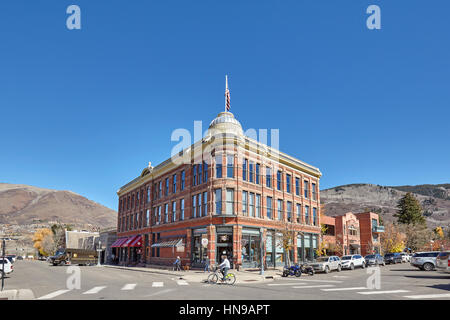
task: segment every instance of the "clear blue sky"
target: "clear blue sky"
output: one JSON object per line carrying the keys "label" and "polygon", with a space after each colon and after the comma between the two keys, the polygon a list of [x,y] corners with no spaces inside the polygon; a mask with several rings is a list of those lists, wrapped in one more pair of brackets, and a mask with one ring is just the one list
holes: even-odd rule
{"label": "clear blue sky", "polygon": [[[0,2],[0,181],[74,191],[114,209],[118,208],[116,190],[138,175],[150,160],[155,165],[168,158],[175,143],[170,141],[171,132],[178,127],[193,130],[193,120],[202,120],[205,127],[223,109],[224,75],[229,73],[232,110],[245,128],[280,128],[280,150],[322,169],[321,189],[351,183],[367,183],[394,185],[450,182],[450,50],[449,1],[308,0],[152,1],[49,0],[45,1],[8,0]],[[373,31],[366,29],[366,9],[371,3],[381,6],[382,29]],[[66,29],[66,9],[71,3],[81,6],[82,30]]]}

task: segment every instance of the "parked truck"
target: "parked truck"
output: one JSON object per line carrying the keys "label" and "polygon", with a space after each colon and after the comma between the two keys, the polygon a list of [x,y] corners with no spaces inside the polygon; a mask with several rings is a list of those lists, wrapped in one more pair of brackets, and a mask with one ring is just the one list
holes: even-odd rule
{"label": "parked truck", "polygon": [[75,231],[65,231],[65,248],[58,249],[55,255],[48,258],[48,262],[54,266],[68,264],[87,265],[96,264],[98,259],[99,236],[99,232]]}

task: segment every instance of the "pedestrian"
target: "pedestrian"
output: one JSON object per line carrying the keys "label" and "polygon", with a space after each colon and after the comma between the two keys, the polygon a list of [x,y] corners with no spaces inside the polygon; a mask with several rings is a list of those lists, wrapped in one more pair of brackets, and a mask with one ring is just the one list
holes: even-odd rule
{"label": "pedestrian", "polygon": [[208,272],[210,271],[209,260],[210,259],[205,259],[204,262],[204,272],[208,271]]}
{"label": "pedestrian", "polygon": [[179,256],[177,256],[177,258],[174,263],[175,267],[175,271],[181,271],[181,261]]}

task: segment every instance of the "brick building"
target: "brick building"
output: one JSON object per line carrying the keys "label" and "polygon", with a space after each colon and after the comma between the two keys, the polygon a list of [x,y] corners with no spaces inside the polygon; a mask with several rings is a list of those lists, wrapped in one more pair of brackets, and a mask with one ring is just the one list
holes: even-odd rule
{"label": "brick building", "polygon": [[[207,132],[203,138],[173,157],[154,167],[150,165],[136,178],[118,190],[119,204],[117,229],[119,239],[112,245],[122,264],[157,264],[170,265],[179,255],[183,264],[201,268],[205,261],[215,265],[223,254],[228,255],[233,266],[260,267],[261,254],[266,267],[281,266],[288,257],[292,261],[306,261],[314,258],[320,235],[320,207],[319,180],[322,173],[316,168],[244,135],[241,125],[230,112],[221,112],[211,123]],[[295,235],[293,249],[286,253],[282,246],[283,234]]]}
{"label": "brick building", "polygon": [[381,245],[380,234],[384,232],[384,226],[380,226],[378,214],[371,212],[357,213],[356,216],[360,223],[360,234],[361,254],[364,255],[376,253],[381,253]]}

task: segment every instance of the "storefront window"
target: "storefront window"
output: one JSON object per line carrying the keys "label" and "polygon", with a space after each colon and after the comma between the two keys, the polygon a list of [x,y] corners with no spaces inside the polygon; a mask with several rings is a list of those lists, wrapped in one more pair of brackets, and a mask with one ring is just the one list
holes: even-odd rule
{"label": "storefront window", "polygon": [[276,235],[275,258],[276,266],[279,266],[284,265],[284,251],[282,238],[282,234],[278,234]]}
{"label": "storefront window", "polygon": [[260,246],[261,242],[260,241],[259,231],[246,231],[252,233],[248,234],[244,231],[243,232],[241,241],[242,253],[242,262],[245,267],[260,267],[260,253],[261,251]]}
{"label": "storefront window", "polygon": [[310,234],[306,234],[304,237],[305,258],[306,261],[311,261],[313,260],[311,235]]}
{"label": "storefront window", "polygon": [[273,258],[273,238],[272,234],[267,234],[266,239],[266,262],[267,266],[273,266],[274,263]]}
{"label": "storefront window", "polygon": [[304,261],[303,247],[302,244],[302,236],[298,236],[297,239],[297,262],[300,263]]}

